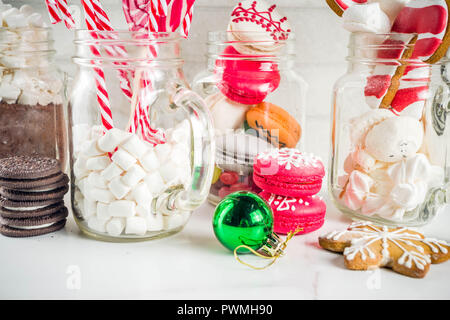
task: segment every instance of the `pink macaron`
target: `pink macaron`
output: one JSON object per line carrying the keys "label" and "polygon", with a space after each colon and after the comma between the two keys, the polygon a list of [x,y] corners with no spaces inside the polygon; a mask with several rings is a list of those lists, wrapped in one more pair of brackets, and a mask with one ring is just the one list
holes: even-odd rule
{"label": "pink macaron", "polygon": [[216,85],[222,93],[231,100],[246,105],[258,104],[264,100],[268,94],[277,89],[280,83],[280,74],[276,63],[269,61],[261,61],[259,56],[244,55],[240,54],[233,46],[228,46],[216,62],[215,73],[221,78]]}
{"label": "pink macaron", "polygon": [[278,234],[286,234],[295,231],[299,228],[303,228],[303,230],[297,233],[297,235],[309,233],[314,231],[322,227],[324,223],[326,210],[326,203],[317,195],[300,198],[288,197],[276,195],[266,191],[262,191],[259,195],[267,201],[272,208],[274,219],[274,232]]}
{"label": "pink macaron", "polygon": [[321,159],[311,154],[303,153],[296,149],[284,148],[282,149],[274,149],[259,154],[254,161],[254,168],[253,179],[256,185],[265,191],[279,195],[293,197],[302,197],[315,195],[319,192],[322,186],[322,181],[325,174],[324,166]]}

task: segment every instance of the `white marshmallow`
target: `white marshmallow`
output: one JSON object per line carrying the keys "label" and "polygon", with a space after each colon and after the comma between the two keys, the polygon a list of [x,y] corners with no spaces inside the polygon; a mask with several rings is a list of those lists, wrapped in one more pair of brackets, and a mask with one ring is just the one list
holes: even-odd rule
{"label": "white marshmallow", "polygon": [[144,169],[148,172],[151,172],[155,170],[159,167],[160,164],[158,159],[154,151],[152,150],[151,150],[148,152],[143,156],[139,158],[140,163]]}
{"label": "white marshmallow", "polygon": [[101,172],[101,176],[105,179],[109,181],[110,181],[114,178],[120,176],[123,171],[121,168],[114,163],[111,163],[110,165]]}
{"label": "white marshmallow", "polygon": [[145,182],[141,182],[135,187],[133,189],[131,193],[133,197],[138,205],[145,208],[149,208],[153,198]]}
{"label": "white marshmallow", "polygon": [[120,217],[127,218],[132,217],[136,215],[136,206],[135,202],[131,201],[123,200],[117,200],[119,201],[114,201],[109,204],[109,208],[108,208],[110,216],[115,217]]}
{"label": "white marshmallow", "polygon": [[83,142],[88,140],[89,134],[89,128],[88,124],[79,124],[72,127],[72,139],[74,147],[74,152],[76,153],[81,150],[81,146]]}
{"label": "white marshmallow", "polygon": [[97,202],[93,200],[86,198],[85,197],[82,213],[83,217],[86,219],[96,214],[97,208]]}
{"label": "white marshmallow", "polygon": [[78,180],[77,178],[76,185],[82,194],[86,197],[88,197],[88,195],[86,193],[87,178],[86,177],[79,179]]}
{"label": "white marshmallow", "polygon": [[82,216],[84,215],[84,203],[85,199],[84,197],[76,201],[75,200],[75,204],[74,202],[75,207]]}
{"label": "white marshmallow", "polygon": [[171,152],[172,148],[172,146],[168,143],[164,143],[166,144],[160,144],[156,146],[155,146],[154,150],[160,162],[160,163],[164,163],[168,158]]}
{"label": "white marshmallow", "polygon": [[101,157],[97,157],[89,158],[86,162],[86,168],[89,170],[95,171],[99,171],[104,169],[109,166],[109,165],[111,162],[108,156],[99,156]]}
{"label": "white marshmallow", "polygon": [[97,148],[97,144],[95,140],[90,140],[83,143],[83,145],[81,151],[84,154],[88,157],[94,157],[103,155],[106,153]]}
{"label": "white marshmallow", "polygon": [[107,183],[105,179],[97,172],[91,172],[87,178],[87,182],[92,186],[95,187],[105,189],[107,188]]}
{"label": "white marshmallow", "polygon": [[85,155],[80,154],[76,160],[73,166],[74,174],[77,179],[81,179],[89,175],[89,171],[86,167],[87,157],[83,156]]}
{"label": "white marshmallow", "polygon": [[26,17],[26,24],[31,27],[44,27],[45,25],[45,23],[41,15],[37,13],[33,13]]}
{"label": "white marshmallow", "polygon": [[175,127],[170,136],[169,141],[173,143],[182,143],[187,145],[189,143],[191,135],[191,129],[190,124],[188,120],[183,120],[180,124]]}
{"label": "white marshmallow", "polygon": [[96,141],[102,137],[104,133],[104,130],[102,126],[100,125],[96,125],[96,126],[91,127],[90,138]]}
{"label": "white marshmallow", "polygon": [[111,160],[119,166],[124,170],[127,170],[131,168],[137,161],[130,153],[119,148],[113,155],[111,159]]}
{"label": "white marshmallow", "polygon": [[99,219],[95,216],[91,216],[88,220],[88,227],[98,232],[106,232],[106,223],[109,221],[105,220],[101,220]]}
{"label": "white marshmallow", "polygon": [[89,185],[87,185],[86,190],[85,196],[100,202],[107,203],[109,203],[115,200],[114,196],[109,190],[92,187]]}
{"label": "white marshmallow", "polygon": [[153,197],[155,197],[162,193],[166,188],[164,181],[159,172],[154,172],[150,174],[149,174],[144,178],[145,182]]}
{"label": "white marshmallow", "polygon": [[101,220],[109,220],[111,217],[109,213],[109,205],[104,203],[98,202],[97,205],[96,209],[97,213],[97,217]]}
{"label": "white marshmallow", "polygon": [[129,217],[131,218],[127,218],[125,232],[126,234],[130,234],[143,235],[146,233],[147,229],[146,221],[144,218],[140,217]]}
{"label": "white marshmallow", "polygon": [[179,166],[171,161],[167,162],[167,163],[160,167],[159,172],[161,176],[166,183],[177,183],[174,181],[178,181]]}
{"label": "white marshmallow", "polygon": [[13,100],[14,103],[18,98],[21,92],[21,90],[6,81],[0,81],[0,97],[4,99],[5,100]]}
{"label": "white marshmallow", "polygon": [[119,129],[113,128],[112,129],[107,131],[98,141],[98,148],[106,152],[112,152],[123,142],[128,138],[132,135],[131,134],[125,131]]}
{"label": "white marshmallow", "polygon": [[131,187],[133,187],[138,183],[146,176],[146,172],[138,165],[136,164],[130,168],[122,178],[122,182]]}
{"label": "white marshmallow", "polygon": [[8,27],[13,29],[27,27],[27,23],[25,15],[21,13],[20,12],[17,8],[12,8],[2,13],[3,20],[6,24]]}
{"label": "white marshmallow", "polygon": [[164,229],[164,219],[162,214],[155,214],[150,213],[149,216],[148,214],[146,219],[147,225],[147,230],[150,231],[160,231]]}
{"label": "white marshmallow", "polygon": [[143,156],[148,150],[148,148],[146,144],[136,135],[132,135],[126,142],[121,145],[122,150],[123,149],[132,155],[136,158],[139,158]]}
{"label": "white marshmallow", "polygon": [[121,177],[117,177],[112,179],[108,185],[109,190],[113,193],[116,199],[121,199],[127,195],[130,192],[131,188],[123,183]]}
{"label": "white marshmallow", "polygon": [[125,227],[125,219],[121,218],[112,218],[106,225],[106,230],[109,235],[114,236],[119,236],[123,231]]}
{"label": "white marshmallow", "polygon": [[20,13],[21,13],[26,16],[28,17],[30,15],[34,13],[34,12],[33,8],[29,5],[24,5],[19,8]]}
{"label": "white marshmallow", "polygon": [[176,164],[181,164],[186,165],[184,164],[190,163],[190,152],[191,150],[184,144],[175,144],[170,155],[170,159]]}

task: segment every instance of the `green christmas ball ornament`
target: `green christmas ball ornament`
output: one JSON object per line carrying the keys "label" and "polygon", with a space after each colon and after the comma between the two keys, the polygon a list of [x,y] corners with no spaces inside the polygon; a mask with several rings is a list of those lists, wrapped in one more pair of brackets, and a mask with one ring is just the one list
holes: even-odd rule
{"label": "green christmas ball ornament", "polygon": [[249,247],[247,248],[239,248],[236,252],[241,253],[249,252],[248,248],[258,251],[260,251],[269,256],[275,256],[280,250],[281,240],[273,231],[273,215],[270,207],[265,200],[252,192],[244,191],[239,191],[226,196],[218,205],[215,211],[213,222],[213,229],[218,240],[227,248],[232,251],[241,246]]}

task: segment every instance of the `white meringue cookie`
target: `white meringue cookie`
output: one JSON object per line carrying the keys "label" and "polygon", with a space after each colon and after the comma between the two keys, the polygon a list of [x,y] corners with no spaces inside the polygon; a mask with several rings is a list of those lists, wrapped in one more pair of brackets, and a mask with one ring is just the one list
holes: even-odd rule
{"label": "white meringue cookie", "polygon": [[405,212],[413,210],[419,206],[420,204],[424,202],[427,190],[427,184],[424,182],[420,182],[415,184],[406,183],[402,184],[397,184],[392,190],[390,196],[394,204],[400,209],[404,210]]}
{"label": "white meringue cookie", "polygon": [[364,171],[368,172],[372,170],[375,167],[376,163],[376,159],[374,158],[363,149],[357,147],[353,153],[351,155],[354,163],[360,166]]}
{"label": "white meringue cookie", "polygon": [[376,110],[371,110],[358,117],[356,117],[350,120],[350,137],[351,141],[354,146],[359,146],[363,145],[367,132],[375,125],[387,119],[395,116],[392,112],[386,109],[374,109]]}
{"label": "white meringue cookie", "polygon": [[367,197],[370,192],[370,190],[374,183],[374,180],[367,175],[359,171],[355,170],[350,175],[347,187],[344,196],[344,201],[348,208],[355,210],[359,210],[363,205]]}
{"label": "white meringue cookie", "polygon": [[[234,42],[233,45],[241,54],[259,54],[267,52],[274,52],[282,48],[282,43],[278,41],[291,31],[289,22],[278,10],[275,5],[269,5],[265,0],[246,0],[241,2],[233,9],[228,28],[228,35],[229,41]],[[262,19],[266,20],[264,24],[260,22]],[[247,13],[244,12],[246,9]]]}
{"label": "white meringue cookie", "polygon": [[422,145],[424,134],[423,125],[417,120],[411,117],[403,116],[387,119],[376,125],[368,132],[365,141],[365,148],[368,153],[376,159],[380,161],[392,163],[415,155]]}
{"label": "white meringue cookie", "polygon": [[391,25],[389,18],[382,10],[379,3],[367,3],[369,4],[354,5],[345,10],[342,16],[343,20],[343,27],[347,30],[351,32],[363,32],[382,33],[386,33],[390,31]]}

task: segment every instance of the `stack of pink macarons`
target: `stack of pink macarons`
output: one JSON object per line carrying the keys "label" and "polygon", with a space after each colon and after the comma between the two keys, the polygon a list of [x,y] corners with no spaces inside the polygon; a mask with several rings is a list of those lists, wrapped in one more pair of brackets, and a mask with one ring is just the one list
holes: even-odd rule
{"label": "stack of pink macarons", "polygon": [[300,228],[304,229],[297,234],[304,234],[317,230],[323,225],[326,211],[326,204],[317,194],[320,190],[322,186],[322,182],[325,172],[323,164],[319,158],[313,155],[300,152],[296,149],[282,148],[284,149],[275,149],[261,153],[256,157],[254,164],[253,180],[256,185],[263,190],[259,195],[267,201],[273,210],[274,218],[274,233],[287,234]]}

